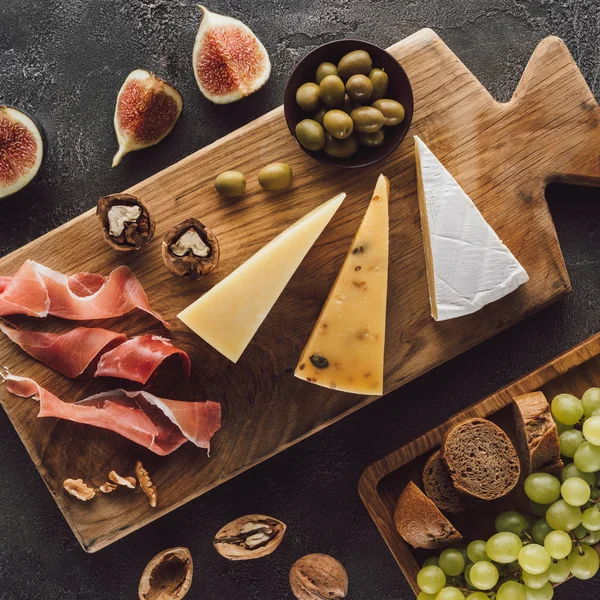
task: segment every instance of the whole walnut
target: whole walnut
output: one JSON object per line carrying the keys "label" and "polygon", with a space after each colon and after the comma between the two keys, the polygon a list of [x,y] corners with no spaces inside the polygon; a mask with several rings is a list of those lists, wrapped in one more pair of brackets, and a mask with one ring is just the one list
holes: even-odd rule
{"label": "whole walnut", "polygon": [[299,600],[321,600],[325,598],[332,600],[344,599],[348,592],[348,577],[346,571],[339,561],[328,555],[322,554],[310,554],[299,559],[292,567],[290,571],[290,584],[295,597]]}

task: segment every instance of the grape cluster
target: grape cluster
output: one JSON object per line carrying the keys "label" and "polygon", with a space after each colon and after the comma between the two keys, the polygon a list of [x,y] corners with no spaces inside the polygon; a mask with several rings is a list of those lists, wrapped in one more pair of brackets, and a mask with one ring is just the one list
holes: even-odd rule
{"label": "grape cluster", "polygon": [[563,583],[571,576],[584,580],[592,578],[600,570],[600,558],[592,546],[600,541],[600,388],[589,388],[580,399],[570,394],[560,394],[552,400],[551,411],[558,428],[561,453],[565,463],[560,479],[545,472],[532,473],[525,481],[524,490],[530,502],[531,517],[512,511],[501,513],[495,520],[496,533],[486,541],[474,540],[467,547],[459,546],[444,550],[439,556],[427,558],[416,579],[420,588],[419,600],[552,600],[554,593],[553,584]]}

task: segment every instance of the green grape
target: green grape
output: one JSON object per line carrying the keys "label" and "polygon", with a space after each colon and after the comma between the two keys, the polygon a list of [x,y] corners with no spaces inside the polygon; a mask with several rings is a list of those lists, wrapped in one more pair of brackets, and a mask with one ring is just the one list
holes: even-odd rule
{"label": "green grape", "polygon": [[573,477],[566,480],[561,487],[561,493],[562,497],[569,505],[578,507],[583,506],[589,501],[591,494],[591,489],[588,483],[582,479]]}
{"label": "green grape", "polygon": [[470,573],[472,569],[473,563],[469,563],[466,567],[464,571],[463,576],[467,585],[468,588],[474,589],[474,587],[470,578]]}
{"label": "green grape", "polygon": [[588,533],[587,529],[581,524],[571,531],[571,535],[575,537],[575,539],[580,541],[584,538],[585,538]]}
{"label": "green grape", "polygon": [[543,587],[535,589],[525,586],[526,600],[552,600],[554,593],[554,588],[550,582],[546,582],[546,583]]}
{"label": "green grape", "polygon": [[518,559],[519,553],[523,545],[521,539],[515,534],[507,532],[502,532],[494,535],[486,542],[486,553],[491,560],[503,564],[508,564]]}
{"label": "green grape", "polygon": [[499,573],[497,567],[492,563],[488,561],[480,561],[473,564],[469,574],[472,585],[479,590],[488,590],[493,588],[497,583],[499,579]]}
{"label": "green grape", "polygon": [[459,551],[462,555],[465,561],[465,564],[469,562],[469,560],[467,550],[467,545],[465,544],[460,544],[453,546],[454,549]]}
{"label": "green grape", "polygon": [[496,595],[496,600],[526,600],[526,595],[525,591],[524,586],[515,581],[507,581],[501,585]]}
{"label": "green grape", "polygon": [[551,407],[552,414],[557,421],[566,425],[573,425],[579,422],[583,416],[584,412],[582,402],[577,398],[570,394],[559,394],[552,400]]}
{"label": "green grape", "polygon": [[600,416],[600,408],[596,408],[592,413],[591,417],[592,416]]}
{"label": "green grape", "polygon": [[511,532],[520,537],[524,531],[528,529],[529,524],[526,518],[520,513],[513,511],[508,511],[499,514],[495,521],[495,527],[497,532]]}
{"label": "green grape", "polygon": [[458,589],[454,587],[444,587],[436,596],[436,600],[464,600],[464,596],[463,592]]}
{"label": "green grape", "polygon": [[540,504],[550,504],[556,501],[560,497],[561,485],[560,481],[555,477],[547,473],[533,473],[526,478],[524,485],[525,493],[530,500]]}
{"label": "green grape", "polygon": [[582,524],[587,530],[595,532],[600,530],[600,511],[597,504],[595,506],[588,508],[583,512],[582,519]]}
{"label": "green grape", "polygon": [[581,399],[582,404],[584,411],[584,416],[589,417],[593,415],[594,410],[600,409],[600,388],[592,387],[585,391]]}
{"label": "green grape", "polygon": [[417,600],[435,600],[436,596],[436,594],[429,594],[425,592],[421,591],[417,596]]}
{"label": "green grape", "polygon": [[465,560],[461,552],[458,550],[450,548],[445,550],[440,554],[439,561],[439,565],[438,565],[447,576],[454,577],[459,575],[465,570]]}
{"label": "green grape", "polygon": [[579,541],[584,544],[594,546],[600,541],[600,531],[587,531],[585,536]]}
{"label": "green grape", "polygon": [[573,458],[575,466],[580,470],[586,473],[594,473],[600,470],[600,447],[595,446],[585,441],[577,450]]}
{"label": "green grape", "polygon": [[549,571],[539,574],[531,574],[523,570],[522,575],[522,580],[524,585],[530,588],[534,589],[538,589],[544,586],[548,581]]}
{"label": "green grape", "polygon": [[549,533],[544,542],[544,546],[549,554],[554,559],[559,560],[567,557],[572,550],[573,544],[570,535],[564,531],[557,530]]}
{"label": "green grape", "polygon": [[569,568],[574,577],[583,580],[591,579],[598,571],[600,567],[600,558],[596,551],[591,547],[587,545],[573,548],[567,560]]}
{"label": "green grape", "polygon": [[561,454],[569,458],[572,458],[579,447],[585,441],[583,433],[576,429],[569,429],[559,435],[560,450]]}
{"label": "green grape", "polygon": [[474,592],[469,595],[466,600],[489,600],[489,598],[487,594],[477,591],[479,592]]}
{"label": "green grape", "polygon": [[570,531],[576,528],[581,522],[582,514],[580,509],[572,506],[563,500],[561,499],[551,505],[546,512],[546,519],[548,523],[553,529],[565,531]]}
{"label": "green grape", "polygon": [[422,566],[423,568],[429,566],[439,566],[439,557],[435,556],[430,556],[424,561]]}
{"label": "green grape", "polygon": [[548,504],[542,504],[529,500],[529,507],[532,513],[537,516],[541,518],[545,517],[546,512],[550,505]]}
{"label": "green grape", "polygon": [[554,421],[556,422],[557,430],[559,435],[565,431],[572,429],[573,429],[573,426],[571,425],[565,425],[559,422]]}
{"label": "green grape", "polygon": [[532,528],[532,536],[534,541],[538,544],[543,545],[546,537],[553,529],[547,523],[546,519],[542,518],[535,522]]}
{"label": "green grape", "polygon": [[523,570],[531,574],[536,575],[543,573],[549,569],[551,561],[551,557],[547,550],[543,546],[536,544],[528,544],[521,549],[518,559],[520,565]]}
{"label": "green grape", "polygon": [[487,561],[491,560],[487,557],[485,550],[486,546],[486,542],[482,540],[475,540],[469,544],[467,548],[468,558],[473,564],[480,561]]}
{"label": "green grape", "polygon": [[446,585],[446,576],[440,567],[431,565],[420,570],[417,576],[417,582],[420,589],[425,592],[431,594],[436,594]]}
{"label": "green grape", "polygon": [[600,446],[600,416],[592,416],[585,420],[583,427],[583,435],[587,441],[597,446]]}
{"label": "green grape", "polygon": [[582,479],[587,482],[590,486],[594,486],[596,477],[595,473],[585,473],[581,471],[576,467],[574,463],[569,463],[562,468],[561,475],[561,479],[563,483],[569,478],[573,477],[577,477]]}
{"label": "green grape", "polygon": [[561,583],[567,580],[570,575],[570,571],[567,559],[560,559],[562,560],[555,561],[553,560],[550,567],[548,572],[549,576],[549,581],[552,583]]}

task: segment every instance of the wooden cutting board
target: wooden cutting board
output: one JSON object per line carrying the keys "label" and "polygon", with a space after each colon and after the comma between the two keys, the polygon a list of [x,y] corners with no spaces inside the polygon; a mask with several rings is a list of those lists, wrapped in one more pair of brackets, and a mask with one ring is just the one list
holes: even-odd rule
{"label": "wooden cutting board", "polygon": [[[0,392],[0,400],[74,533],[87,551],[96,551],[374,400],[315,387],[292,377],[293,370],[365,210],[379,171],[391,180],[391,255],[385,392],[389,392],[565,295],[571,288],[544,195],[545,183],[558,177],[587,181],[600,174],[596,149],[600,146],[600,110],[564,44],[557,38],[545,39],[534,53],[512,102],[499,105],[432,30],[422,30],[390,48],[405,68],[413,84],[416,105],[412,132],[420,136],[455,176],[530,275],[530,281],[508,297],[471,316],[436,324],[430,316],[423,247],[419,221],[412,139],[408,137],[392,156],[374,167],[356,171],[343,171],[323,166],[304,155],[287,132],[281,107],[130,189],[150,205],[158,221],[155,240],[144,250],[124,256],[106,247],[92,210],[0,260],[0,274],[12,274],[28,257],[67,273],[86,270],[105,274],[122,262],[129,265],[145,286],[153,306],[173,323],[172,339],[192,355],[194,376],[190,385],[158,386],[157,391],[179,399],[214,399],[223,405],[223,427],[214,440],[211,457],[188,444],[167,458],[159,458],[112,433],[55,419],[36,419],[37,403]],[[299,217],[342,190],[348,193],[347,199],[302,265],[238,364],[231,364],[176,320],[175,315]],[[221,241],[221,267],[203,281],[189,284],[172,276],[162,265],[159,248],[163,234],[179,221],[195,215],[211,227]],[[159,507],[151,509],[140,494],[122,491],[84,504],[64,494],[62,483],[67,476],[101,482],[111,468],[130,473],[136,460],[142,458],[159,490]],[[93,392],[118,386],[118,381],[71,382],[37,363],[5,340],[0,340],[0,365],[8,365],[15,374],[31,377],[65,400],[78,400]],[[292,191],[265,194],[255,180],[261,166],[276,160],[290,162],[296,175]],[[239,201],[219,199],[212,184],[216,174],[227,169],[242,170],[249,181],[247,194]],[[141,313],[102,323],[131,335],[147,332],[164,333],[159,324]],[[49,329],[65,325],[47,321],[35,325]],[[243,102],[230,110],[243,110]]]}

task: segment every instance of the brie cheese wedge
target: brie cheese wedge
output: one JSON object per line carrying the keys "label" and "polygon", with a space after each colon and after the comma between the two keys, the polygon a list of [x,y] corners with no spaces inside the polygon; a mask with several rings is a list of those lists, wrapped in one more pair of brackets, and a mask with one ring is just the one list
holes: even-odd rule
{"label": "brie cheese wedge", "polygon": [[415,135],[415,151],[418,181],[418,193],[432,315],[437,322],[470,314],[512,292],[529,279],[525,270],[487,222],[470,198],[422,140]]}

